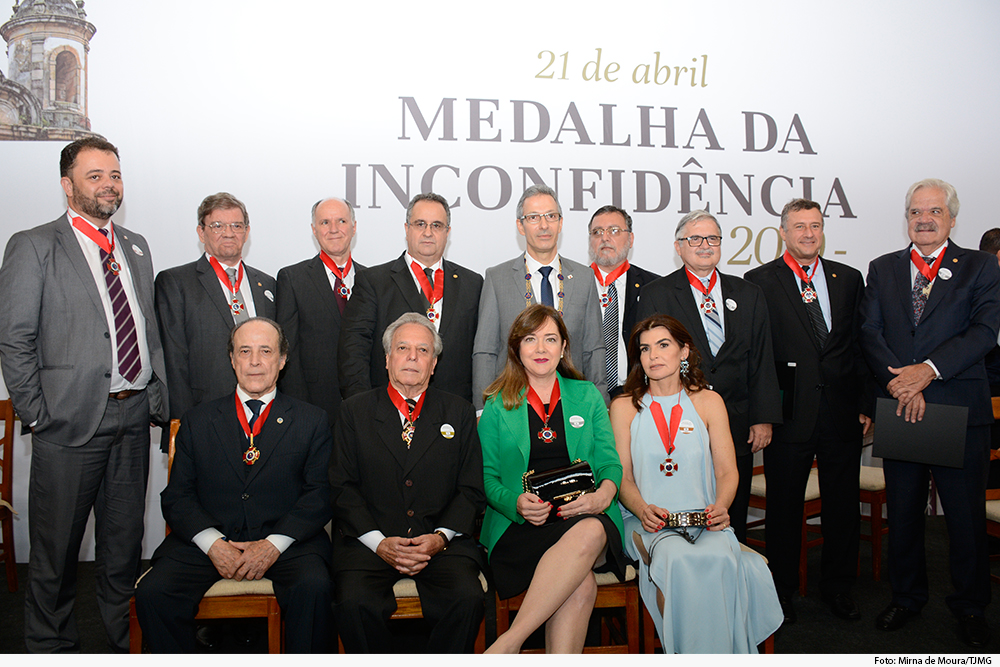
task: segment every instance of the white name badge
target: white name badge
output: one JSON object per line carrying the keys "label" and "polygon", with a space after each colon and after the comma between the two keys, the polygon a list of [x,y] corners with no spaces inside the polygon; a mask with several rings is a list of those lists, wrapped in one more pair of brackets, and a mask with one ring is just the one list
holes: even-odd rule
{"label": "white name badge", "polygon": [[574,415],[569,418],[570,425],[575,428],[579,428],[584,427],[585,421],[580,415]]}
{"label": "white name badge", "polygon": [[447,439],[451,439],[455,436],[455,431],[452,425],[446,423],[441,426],[440,431],[443,437]]}

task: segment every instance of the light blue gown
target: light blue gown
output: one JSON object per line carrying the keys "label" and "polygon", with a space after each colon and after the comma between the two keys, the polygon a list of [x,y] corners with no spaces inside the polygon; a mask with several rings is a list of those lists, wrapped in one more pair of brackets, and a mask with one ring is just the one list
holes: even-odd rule
{"label": "light blue gown", "polygon": [[[763,558],[754,553],[743,552],[731,528],[720,531],[703,530],[694,545],[667,530],[649,534],[643,529],[640,521],[623,507],[626,549],[631,557],[640,562],[639,584],[642,598],[653,619],[660,617],[655,597],[657,586],[664,595],[664,613],[657,630],[665,653],[757,653],[757,647],[781,625],[783,616],[770,573]],[[630,427],[633,476],[644,500],[668,511],[701,511],[715,500],[716,483],[707,430],[686,392],[682,391],[679,399],[684,412],[671,460],[676,468],[671,476],[666,476],[660,467],[667,455],[649,408],[651,400],[658,401],[669,424],[671,410],[679,397],[643,397],[644,408],[634,419]],[[653,550],[651,567],[643,565],[633,541],[633,531],[640,535],[647,551]]]}

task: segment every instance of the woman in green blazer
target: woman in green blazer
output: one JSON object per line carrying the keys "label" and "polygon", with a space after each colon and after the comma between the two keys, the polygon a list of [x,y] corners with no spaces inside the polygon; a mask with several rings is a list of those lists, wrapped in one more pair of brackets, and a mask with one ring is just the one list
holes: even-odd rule
{"label": "woman in green blazer", "polygon": [[[548,306],[534,305],[525,309],[513,323],[508,340],[508,366],[485,393],[486,404],[478,426],[484,461],[484,481],[488,505],[480,539],[488,550],[499,596],[505,600],[527,590],[524,602],[509,630],[487,652],[518,652],[524,640],[544,623],[546,627],[546,645],[548,652],[581,652],[596,595],[595,568],[615,571],[622,579],[626,560],[622,553],[622,523],[616,500],[622,472],[606,407],[594,383],[584,380],[572,365],[567,330],[558,312]],[[590,463],[598,489],[558,508],[523,490],[523,475],[530,470],[541,472],[569,465],[578,459]]]}

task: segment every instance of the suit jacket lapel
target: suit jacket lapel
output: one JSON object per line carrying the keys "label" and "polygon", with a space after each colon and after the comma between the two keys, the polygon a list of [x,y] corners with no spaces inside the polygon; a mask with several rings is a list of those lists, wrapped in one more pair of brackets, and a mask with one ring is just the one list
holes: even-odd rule
{"label": "suit jacket lapel", "polygon": [[223,402],[220,406],[219,413],[213,423],[215,435],[211,446],[218,448],[220,456],[228,462],[242,484],[246,480],[245,464],[242,457],[248,446],[246,438],[239,421],[236,412],[235,392],[228,395],[231,400]]}
{"label": "suit jacket lapel", "polygon": [[219,279],[210,263],[204,254],[196,263],[199,281],[208,294],[211,302],[216,306],[218,313],[226,323],[228,329],[232,329],[235,324],[233,316],[229,306],[223,294]]}
{"label": "suit jacket lapel", "polygon": [[528,405],[523,392],[520,406],[512,410],[503,412],[504,419],[502,421],[506,431],[505,438],[508,442],[515,442],[523,460],[520,467],[521,470],[526,470],[530,459],[530,435],[527,428],[527,413]]}
{"label": "suit jacket lapel", "polygon": [[[416,422],[414,436],[408,451],[402,444],[401,438],[398,438],[406,454],[403,469],[404,476],[408,474],[416,464],[427,452],[436,441],[439,435],[443,436],[441,429],[445,422],[445,416],[442,412],[440,403],[431,396],[426,398],[419,417]],[[446,446],[450,443],[454,440],[448,440]],[[451,425],[453,432],[455,425]]]}
{"label": "suit jacket lapel", "polygon": [[251,468],[246,484],[252,483],[255,478],[271,457],[273,453],[279,449],[285,437],[292,425],[290,410],[292,404],[279,392],[272,403],[271,409],[258,437],[260,442],[255,437],[255,445],[260,452],[259,458]]}
{"label": "suit jacket lapel", "polygon": [[255,312],[259,317],[264,314],[264,306],[265,302],[274,303],[274,297],[272,292],[270,298],[264,293],[269,290],[265,290],[260,280],[257,276],[256,270],[252,270],[244,264],[244,285],[249,286],[250,291],[254,304]]}
{"label": "suit jacket lapel", "polygon": [[894,279],[896,282],[896,290],[899,295],[899,303],[911,325],[915,325],[912,303],[912,281],[910,275],[910,266],[911,262],[909,252],[909,246],[898,254],[896,262],[894,264]]}
{"label": "suit jacket lapel", "polygon": [[326,267],[318,255],[308,262],[307,273],[312,284],[311,292],[322,305],[323,310],[329,313],[338,327],[342,318],[339,307],[336,301],[338,297],[334,292],[328,278]]}
{"label": "suit jacket lapel", "polygon": [[57,227],[57,238],[60,245],[68,257],[79,277],[79,282],[83,287],[100,313],[102,320],[106,317],[105,309],[92,272],[89,265],[66,215],[62,219],[66,223]]}
{"label": "suit jacket lapel", "polygon": [[[952,290],[952,284],[951,280],[944,280],[941,276],[939,270],[939,274],[933,285],[922,315],[921,321],[931,313],[944,298],[951,294]],[[944,251],[945,255],[940,266],[940,269],[948,268],[949,272],[960,264],[951,260],[958,259],[965,254],[965,250],[957,246],[953,241],[949,241],[947,248]]]}
{"label": "suit jacket lapel", "polygon": [[[801,294],[796,275],[783,263],[775,267],[778,281],[789,300],[792,309],[817,349],[820,349]],[[830,278],[827,274],[827,280],[828,290],[830,285]],[[830,302],[833,303],[832,293]],[[779,332],[771,332],[776,334]]]}
{"label": "suit jacket lapel", "polygon": [[[558,255],[557,270],[561,270],[563,278],[563,305],[562,312],[566,312],[571,305],[575,303],[573,300],[579,289],[576,283],[581,279],[593,279],[593,275],[592,271],[586,276],[577,276],[572,273],[565,259]],[[558,293],[553,295],[555,304],[559,306],[559,298]]]}
{"label": "suit jacket lapel", "polygon": [[442,265],[444,285],[443,294],[444,303],[439,326],[439,333],[443,338],[449,329],[454,317],[458,317],[458,306],[462,285],[453,265],[449,262],[443,260]]}
{"label": "suit jacket lapel", "polygon": [[134,256],[133,245],[129,239],[127,230],[115,225],[115,235],[120,238],[119,244],[115,248],[115,258],[128,264],[134,291],[138,300],[138,304],[147,323],[147,328],[151,321],[155,327],[154,305],[152,299],[153,291],[153,285],[146,282],[147,273],[141,270]]}
{"label": "suit jacket lapel", "polygon": [[382,445],[396,461],[400,468],[405,468],[408,451],[402,438],[402,423],[400,419],[400,414],[389,398],[387,390],[378,392],[378,404],[375,412],[376,430]]}
{"label": "suit jacket lapel", "polygon": [[400,292],[406,301],[408,306],[412,311],[420,313],[425,313],[428,307],[426,300],[422,294],[418,291],[413,281],[413,276],[410,267],[406,264],[405,253],[396,260],[391,268],[392,272],[392,278]]}

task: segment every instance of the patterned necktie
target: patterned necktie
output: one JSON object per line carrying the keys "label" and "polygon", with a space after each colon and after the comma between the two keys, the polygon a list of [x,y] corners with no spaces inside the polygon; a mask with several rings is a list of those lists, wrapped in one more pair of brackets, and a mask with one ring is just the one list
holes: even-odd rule
{"label": "patterned necktie", "polygon": [[[820,348],[824,347],[826,341],[828,336],[828,331],[819,300],[818,294],[815,289],[811,280],[807,280],[803,282],[803,298],[809,319],[818,342]],[[807,301],[804,295],[808,292],[812,294],[812,298]],[[809,266],[802,266],[803,272],[808,275]]]}
{"label": "patterned necktie", "polygon": [[[706,330],[710,348],[713,357],[717,355],[719,350],[724,342],[724,333],[721,320],[717,310],[715,302],[709,291],[703,294],[702,309],[708,322]],[[707,290],[710,283],[709,279],[702,280]]]}
{"label": "patterned necktie", "polygon": [[[120,278],[120,267],[114,259],[113,253],[106,253],[102,247],[100,256],[115,322],[119,373],[130,383],[134,383],[138,377],[141,370],[141,363],[135,321]],[[98,230],[107,237],[109,232],[103,228]]]}
{"label": "patterned necktie", "polygon": [[[249,319],[249,315],[245,306],[245,302],[242,295],[242,284],[240,288],[233,297],[234,300],[238,301],[240,308],[238,313],[234,312],[233,314],[234,320],[237,325]],[[228,268],[226,271],[231,285],[235,285],[237,280],[237,272],[235,268]]]}
{"label": "patterned necktie", "polygon": [[[918,269],[912,290],[912,301],[914,320],[914,325],[919,324],[923,312],[930,292],[930,281]],[[934,259],[930,257],[923,257],[924,262],[928,265],[933,264]]]}
{"label": "patterned necktie", "polygon": [[539,269],[542,277],[541,284],[541,304],[551,307],[554,307],[554,298],[551,283],[549,279],[549,275],[554,268],[550,266],[544,266]]}
{"label": "patterned necktie", "polygon": [[344,312],[347,304],[347,299],[341,292],[341,288],[343,287],[343,283],[340,277],[335,275],[335,280],[334,287],[335,297],[341,316]]}
{"label": "patterned necktie", "polygon": [[405,442],[408,449],[411,445],[415,430],[415,427],[412,420],[413,411],[416,407],[416,401],[410,397],[404,400],[407,404],[409,409],[409,415],[403,425],[403,432],[402,437]]}
{"label": "patterned necktie", "polygon": [[618,375],[618,342],[619,332],[617,291],[613,281],[608,286],[607,292],[608,302],[604,312],[603,331],[606,348],[607,385],[610,389],[619,386]]}

